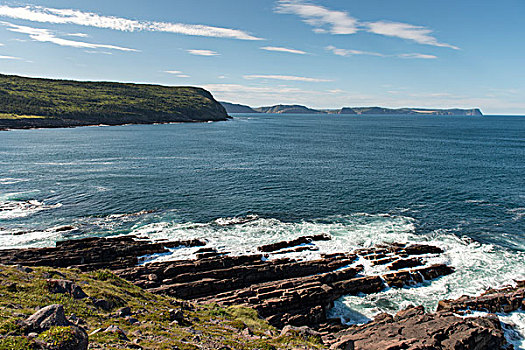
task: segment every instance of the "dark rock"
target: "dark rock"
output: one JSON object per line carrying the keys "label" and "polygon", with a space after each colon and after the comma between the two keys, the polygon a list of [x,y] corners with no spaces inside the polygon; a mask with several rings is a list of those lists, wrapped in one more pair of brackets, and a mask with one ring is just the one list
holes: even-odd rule
{"label": "dark rock", "polygon": [[169,252],[168,248],[185,246],[189,247],[204,246],[207,242],[195,239],[184,241],[173,241],[156,243],[146,240],[139,240],[134,236],[123,236],[103,238],[95,237],[57,242],[54,248],[7,249],[0,251],[0,264],[22,264],[28,266],[46,266],[66,268],[70,267],[77,268],[83,271],[90,271],[103,268],[117,269],[136,266],[138,262],[138,257],[142,256]]}
{"label": "dark rock", "polygon": [[404,248],[404,252],[405,252],[409,255],[434,254],[440,254],[444,251],[440,248],[435,246],[419,244],[413,244],[415,245],[411,245]]}
{"label": "dark rock", "polygon": [[170,309],[169,311],[169,315],[170,321],[177,321],[178,323],[182,323],[184,320],[184,314],[182,310],[183,309]]}
{"label": "dark rock", "polygon": [[67,280],[47,279],[46,281],[48,289],[51,293],[68,294],[75,299],[82,299],[88,297],[86,293],[77,285],[71,281]]}
{"label": "dark rock", "polygon": [[132,315],[131,308],[129,307],[122,307],[116,311],[116,317],[124,317]]}
{"label": "dark rock", "polygon": [[48,344],[44,349],[55,350],[87,350],[89,345],[87,333],[81,328],[76,326],[70,326],[70,330],[71,334],[66,341],[62,341],[57,343]]}
{"label": "dark rock", "polygon": [[76,229],[76,227],[69,225],[66,225],[57,227],[54,228],[55,232],[60,232],[71,231]]}
{"label": "dark rock", "polygon": [[25,273],[29,273],[33,272],[33,269],[21,265],[17,265],[17,267],[16,267],[18,271]]}
{"label": "dark rock", "polygon": [[386,267],[389,269],[392,270],[398,270],[400,269],[414,267],[423,265],[422,259],[418,258],[409,258],[407,259],[402,259],[396,260]]}
{"label": "dark rock", "polygon": [[284,248],[296,246],[302,244],[307,244],[313,241],[324,241],[331,240],[331,236],[324,234],[319,235],[307,236],[300,237],[294,240],[278,242],[258,247],[258,250],[262,252],[272,252]]}
{"label": "dark rock", "polygon": [[64,313],[64,309],[62,305],[58,304],[54,304],[45,307],[39,310],[27,319],[26,318],[25,323],[30,331],[33,331],[39,333],[48,329],[55,326],[70,326],[71,324],[66,318]]}
{"label": "dark rock", "polygon": [[102,309],[106,311],[110,311],[112,310],[114,306],[113,303],[104,299],[101,299],[91,298],[91,300],[94,306],[100,309]]}

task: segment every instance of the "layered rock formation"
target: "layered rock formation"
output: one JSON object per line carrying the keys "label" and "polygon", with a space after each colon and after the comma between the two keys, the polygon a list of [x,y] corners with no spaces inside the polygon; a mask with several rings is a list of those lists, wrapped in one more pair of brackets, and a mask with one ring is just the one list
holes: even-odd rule
{"label": "layered rock formation", "polygon": [[[315,235],[258,247],[262,254],[232,256],[206,246],[207,242],[203,240],[153,242],[135,237],[91,238],[57,243],[57,247],[0,251],[0,263],[36,266],[75,267],[85,271],[108,268],[121,277],[150,292],[169,295],[194,302],[249,306],[276,327],[306,327],[322,337],[325,343],[335,348],[378,349],[501,349],[505,343],[501,330],[493,319],[463,319],[453,314],[466,309],[494,312],[516,310],[523,307],[524,286],[510,288],[500,291],[490,291],[478,298],[464,297],[454,301],[442,301],[436,314],[428,314],[421,308],[411,308],[393,316],[381,315],[367,325],[346,326],[325,317],[335,300],[345,295],[376,293],[386,288],[398,288],[412,286],[452,273],[454,268],[444,264],[428,265],[426,259],[443,253],[439,247],[428,245],[409,245],[398,243],[358,249],[350,253],[323,254],[316,260],[302,261],[279,257],[282,253],[306,249],[315,250],[317,241],[332,239],[326,235]],[[197,259],[137,264],[143,259],[154,254],[166,254],[173,247],[199,247]],[[373,266],[384,265],[382,274],[366,275],[360,261]],[[51,280],[47,283],[54,288],[63,287],[64,281]]]}
{"label": "layered rock formation", "polygon": [[399,312],[394,316],[387,314],[379,314],[372,322],[362,325],[351,326],[344,330],[337,333],[325,336],[324,341],[334,349],[341,349],[351,344],[354,349],[365,350],[399,350],[403,349],[412,350],[470,349],[475,350],[503,349],[507,344],[498,318],[494,316],[464,319],[456,316],[449,312],[443,312],[428,314],[421,306],[417,307],[413,306]]}

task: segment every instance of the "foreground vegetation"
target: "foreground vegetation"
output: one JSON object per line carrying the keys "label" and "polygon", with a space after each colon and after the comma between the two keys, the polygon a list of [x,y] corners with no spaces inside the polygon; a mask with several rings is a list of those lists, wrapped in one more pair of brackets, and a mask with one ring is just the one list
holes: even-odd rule
{"label": "foreground vegetation", "polygon": [[[20,326],[20,321],[25,320],[39,308],[52,304],[64,305],[65,315],[85,330],[89,334],[89,349],[95,349],[318,349],[322,348],[318,339],[314,338],[305,339],[293,334],[283,336],[265,321],[258,318],[256,313],[251,309],[239,307],[222,308],[216,305],[198,305],[164,296],[150,294],[107,271],[83,273],[73,269],[31,268],[0,266],[0,350],[33,349],[35,342],[42,341],[59,346],[63,342],[67,342],[72,333],[70,327],[54,327],[38,335],[27,336]],[[49,279],[65,279],[75,282],[89,297],[74,299],[68,294],[54,293],[49,290]],[[122,307],[129,307],[132,312],[122,313]],[[110,326],[121,331],[113,332],[106,331]],[[174,319],[173,312],[179,315]]]}
{"label": "foreground vegetation", "polygon": [[67,126],[101,124],[149,123],[226,120],[227,115],[223,107],[213,99],[212,95],[204,89],[192,87],[171,87],[155,85],[103,82],[86,82],[30,78],[0,74],[0,127],[16,126],[13,120],[30,119],[34,123],[44,126],[49,125],[41,119],[53,119]]}

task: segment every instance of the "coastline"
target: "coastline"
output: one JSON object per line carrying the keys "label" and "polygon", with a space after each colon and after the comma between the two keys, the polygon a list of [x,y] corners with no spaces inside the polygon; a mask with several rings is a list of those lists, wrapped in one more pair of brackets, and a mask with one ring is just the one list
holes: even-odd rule
{"label": "coastline", "polygon": [[[52,269],[66,268],[85,273],[102,273],[100,269],[106,269],[139,288],[142,293],[173,297],[198,307],[217,304],[221,307],[246,307],[255,310],[259,316],[283,334],[291,334],[319,339],[324,347],[332,349],[352,349],[377,350],[401,346],[423,347],[437,349],[452,349],[461,344],[463,349],[503,349],[509,345],[498,317],[494,313],[510,313],[524,308],[525,281],[517,281],[515,286],[487,292],[479,296],[464,296],[456,300],[441,300],[436,310],[427,310],[419,306],[408,306],[393,316],[383,313],[363,325],[344,325],[341,320],[327,318],[327,311],[341,295],[373,294],[385,288],[417,288],[420,283],[427,282],[455,272],[452,265],[425,265],[425,257],[442,255],[443,249],[432,245],[395,243],[356,250],[351,253],[340,253],[324,255],[321,260],[299,261],[274,257],[291,250],[298,251],[314,247],[317,241],[331,241],[329,235],[301,236],[297,240],[279,242],[259,247],[261,254],[234,256],[208,248],[205,240],[155,242],[132,236],[105,238],[90,238],[57,242],[56,247],[47,248],[10,249],[0,251],[0,264],[16,266],[22,271],[32,271],[32,268],[46,266]],[[200,247],[196,260],[180,260],[140,264],[142,257],[162,254],[179,247]],[[363,266],[354,263],[364,260],[373,264],[386,266],[391,272],[381,276],[364,275]],[[68,293],[75,298],[71,288],[48,287],[50,293]],[[52,286],[74,283],[70,281],[48,279],[46,283]],[[478,316],[471,312],[485,312],[489,314]],[[90,327],[86,332],[96,332]]]}
{"label": "coastline", "polygon": [[[227,121],[233,119],[229,114],[226,118],[222,119],[198,120],[188,120],[166,121],[167,122],[159,121],[153,121],[135,122],[137,123],[129,122],[106,123],[102,124],[96,122],[90,123],[79,122],[79,123],[74,122],[70,124],[65,123],[60,125],[60,122],[66,121],[61,118],[57,124],[52,123],[45,125],[34,125],[33,123],[18,125],[13,125],[5,126],[7,119],[0,119],[0,131],[21,130],[55,129],[62,128],[92,127],[116,126],[137,125],[158,125],[171,124],[194,123],[203,123]],[[44,120],[48,121],[52,119],[39,119],[35,118],[34,120]]]}

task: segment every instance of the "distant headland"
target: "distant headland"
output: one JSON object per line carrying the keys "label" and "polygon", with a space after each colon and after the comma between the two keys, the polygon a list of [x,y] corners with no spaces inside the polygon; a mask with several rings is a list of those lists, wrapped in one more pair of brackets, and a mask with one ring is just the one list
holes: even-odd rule
{"label": "distant headland", "polygon": [[469,109],[436,109],[414,108],[405,108],[393,109],[381,107],[344,107],[340,109],[314,109],[299,105],[278,105],[254,108],[246,105],[236,104],[225,102],[220,102],[225,108],[228,113],[266,113],[289,114],[330,114],[353,115],[431,115],[454,116],[483,116],[481,110],[477,108]]}
{"label": "distant headland", "polygon": [[229,118],[225,109],[213,97],[207,90],[195,87],[172,87],[155,85],[107,82],[82,82],[78,81],[32,78],[0,74],[0,129],[48,128],[96,125],[151,124],[158,123],[223,121]]}

